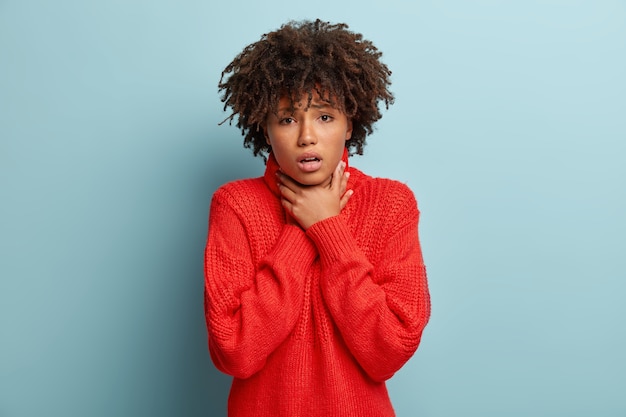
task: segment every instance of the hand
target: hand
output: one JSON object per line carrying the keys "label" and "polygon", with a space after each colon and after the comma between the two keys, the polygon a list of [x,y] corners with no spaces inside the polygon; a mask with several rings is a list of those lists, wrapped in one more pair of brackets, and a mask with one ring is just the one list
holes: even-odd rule
{"label": "hand", "polygon": [[349,176],[349,172],[345,172],[345,163],[340,161],[333,174],[326,182],[318,185],[306,186],[298,183],[288,176],[280,172],[278,174],[278,186],[282,197],[281,201],[287,212],[305,230],[319,221],[338,215],[345,206],[352,195],[354,190],[346,190]]}

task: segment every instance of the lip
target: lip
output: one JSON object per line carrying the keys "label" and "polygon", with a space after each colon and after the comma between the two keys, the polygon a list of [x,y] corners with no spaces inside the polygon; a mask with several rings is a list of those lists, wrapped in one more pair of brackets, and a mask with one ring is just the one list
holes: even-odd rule
{"label": "lip", "polygon": [[318,153],[312,152],[309,152],[302,154],[297,158],[297,162],[300,163],[307,159],[317,159],[321,161],[322,158],[321,157]]}
{"label": "lip", "polygon": [[322,165],[322,159],[320,155],[314,152],[308,152],[298,156],[297,161],[298,166],[300,170],[306,173],[314,172],[320,169]]}

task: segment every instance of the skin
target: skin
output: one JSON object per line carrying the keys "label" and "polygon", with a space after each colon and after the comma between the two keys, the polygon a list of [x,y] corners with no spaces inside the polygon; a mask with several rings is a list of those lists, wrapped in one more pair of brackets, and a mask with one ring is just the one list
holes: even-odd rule
{"label": "skin", "polygon": [[346,142],[352,135],[352,123],[342,111],[332,107],[318,95],[314,95],[311,105],[306,111],[306,97],[301,98],[294,112],[291,112],[289,98],[283,97],[279,102],[277,115],[272,113],[268,115],[264,126],[267,143],[272,147],[272,151],[280,167],[280,171],[277,175],[277,183],[282,196],[282,204],[291,216],[290,221],[294,221],[306,230],[314,224],[325,219],[338,215],[347,203],[353,192],[347,189],[349,173],[345,171],[345,164],[341,160]]}

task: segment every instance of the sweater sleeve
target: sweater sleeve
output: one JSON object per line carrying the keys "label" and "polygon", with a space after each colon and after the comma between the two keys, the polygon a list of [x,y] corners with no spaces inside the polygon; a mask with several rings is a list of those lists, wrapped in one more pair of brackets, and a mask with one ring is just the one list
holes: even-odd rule
{"label": "sweater sleeve", "polygon": [[419,210],[412,194],[408,190],[403,201],[396,201],[396,211],[392,208],[385,214],[390,220],[384,223],[393,229],[390,234],[382,234],[375,239],[383,239],[381,256],[375,265],[370,262],[355,240],[342,216],[336,216],[317,223],[306,231],[319,250],[322,267],[321,287],[323,295],[332,316],[348,348],[366,373],[374,380],[381,381],[388,379],[408,361],[418,347],[422,332],[430,317],[430,298],[418,234]]}
{"label": "sweater sleeve", "polygon": [[303,302],[304,290],[304,276],[318,254],[314,245],[301,229],[292,225],[285,225],[274,245],[260,261],[254,264],[251,253],[248,234],[240,218],[217,190],[211,204],[208,237],[205,252],[205,312],[209,338],[209,348],[212,359],[218,369],[239,378],[246,378],[257,372],[265,365],[267,358],[287,337],[296,323]]}

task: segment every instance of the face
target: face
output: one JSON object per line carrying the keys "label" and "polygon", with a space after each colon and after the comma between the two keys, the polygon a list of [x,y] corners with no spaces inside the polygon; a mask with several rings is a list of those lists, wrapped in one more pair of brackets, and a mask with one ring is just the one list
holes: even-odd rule
{"label": "face", "polygon": [[328,102],[321,99],[319,95],[315,94],[309,108],[305,110],[307,99],[304,95],[296,105],[295,113],[290,111],[290,100],[284,96],[279,102],[277,115],[270,113],[266,120],[265,130],[267,143],[271,146],[274,155],[283,172],[302,185],[318,185],[328,181],[340,161],[344,151],[346,141],[352,136],[352,123],[343,112],[330,106]]}

